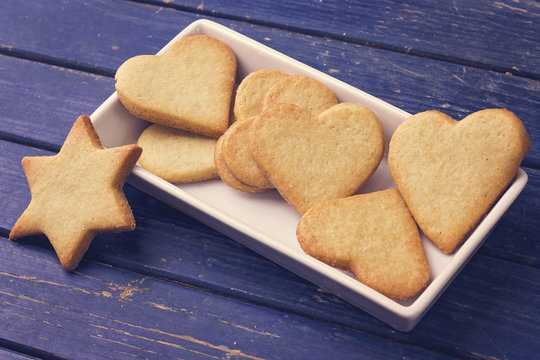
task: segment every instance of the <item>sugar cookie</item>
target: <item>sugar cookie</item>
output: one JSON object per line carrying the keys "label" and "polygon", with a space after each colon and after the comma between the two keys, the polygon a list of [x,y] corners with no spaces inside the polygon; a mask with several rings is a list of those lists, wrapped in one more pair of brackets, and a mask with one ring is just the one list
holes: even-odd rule
{"label": "sugar cookie", "polygon": [[310,77],[302,75],[291,75],[283,78],[275,82],[268,90],[262,100],[262,109],[272,104],[284,103],[293,104],[309,111],[313,115],[317,115],[329,108],[337,104],[338,102],[333,92],[326,86],[320,82]]}
{"label": "sugar cookie", "polygon": [[300,245],[306,253],[330,265],[351,271],[359,281],[393,299],[402,300],[418,294],[426,285],[430,276],[430,269],[417,227],[405,203],[396,189],[388,189],[382,191],[326,201],[315,205],[302,216],[297,228],[297,235]]}
{"label": "sugar cookie", "polygon": [[267,106],[251,125],[249,144],[253,158],[282,196],[301,215],[315,204],[325,200],[352,195],[366,182],[378,166],[383,156],[385,141],[382,125],[373,112],[360,104],[342,103],[329,108],[318,116],[313,116],[310,112],[292,104],[275,104]]}
{"label": "sugar cookie", "polygon": [[71,271],[76,268],[96,234],[103,232],[115,232],[133,230],[135,226],[135,221],[128,203],[122,190],[122,186],[141,153],[141,148],[135,145],[128,145],[107,149],[103,148],[89,117],[81,116],[75,122],[58,154],[53,156],[24,157],[22,163],[32,195],[30,203],[10,232],[9,238],[14,239],[28,235],[45,234],[53,246],[64,268]]}
{"label": "sugar cookie", "polygon": [[248,193],[259,193],[267,190],[268,189],[253,186],[244,183],[235,177],[229,170],[225,161],[222,149],[224,135],[218,139],[215,149],[214,156],[214,160],[217,172],[222,181],[229,186],[241,192]]}
{"label": "sugar cookie", "polygon": [[187,183],[205,180],[217,177],[217,173],[213,159],[215,146],[217,141],[216,139],[157,124],[153,124],[144,130],[140,136],[137,143],[144,150],[139,161],[142,167],[160,177],[172,183]]}
{"label": "sugar cookie", "polygon": [[241,82],[237,89],[234,104],[234,113],[237,121],[242,121],[247,120],[260,113],[262,100],[268,90],[276,81],[288,76],[289,75],[278,70],[270,69],[264,69],[249,73]]}
{"label": "sugar cookie", "polygon": [[219,137],[228,128],[231,103],[236,74],[236,57],[230,48],[221,41],[206,35],[194,35],[177,40],[163,55],[141,55],[129,59],[118,68],[116,75],[116,88],[120,102],[134,115],[149,121],[213,137]]}
{"label": "sugar cookie", "polygon": [[408,117],[395,131],[389,145],[389,169],[399,189],[421,230],[445,253],[452,253],[462,242],[469,232],[474,228],[514,177],[521,161],[530,148],[530,143],[525,128],[519,119],[511,112],[503,109],[488,109],[476,112],[459,121],[437,111],[427,111]]}
{"label": "sugar cookie", "polygon": [[275,187],[272,184],[265,176],[254,160],[249,149],[249,130],[254,118],[235,123],[230,127],[222,137],[223,141],[222,147],[223,157],[228,169],[237,179],[245,184],[260,188],[271,189]]}

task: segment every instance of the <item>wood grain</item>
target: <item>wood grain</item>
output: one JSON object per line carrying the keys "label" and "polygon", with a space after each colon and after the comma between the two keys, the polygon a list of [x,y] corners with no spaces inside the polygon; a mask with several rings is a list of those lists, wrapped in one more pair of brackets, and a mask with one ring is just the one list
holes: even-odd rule
{"label": "wood grain", "polygon": [[[516,318],[507,311],[495,312],[494,308],[506,307],[515,311],[522,311],[520,316],[540,316],[535,297],[539,285],[536,279],[540,278],[537,269],[481,256],[475,257],[446,293],[456,294],[448,299],[445,293],[417,328],[409,334],[395,333],[383,324],[332,295],[323,291],[227,238],[141,192],[128,186],[125,191],[137,221],[137,229],[132,233],[98,236],[93,242],[83,262],[93,261],[108,264],[150,277],[167,279],[252,303],[363,331],[367,329],[382,336],[419,346],[429,339],[433,347],[449,352],[458,340],[461,345],[460,353],[497,354],[499,348],[485,338],[474,337],[468,340],[461,339],[463,334],[454,332],[455,327],[470,329],[480,319],[494,321],[487,328],[493,332],[502,331]],[[48,153],[11,143],[4,143],[5,154],[12,154],[0,162],[3,167],[10,170],[2,174],[0,184],[13,184],[1,190],[2,199],[8,199],[8,219],[14,220],[24,208],[30,197],[25,183],[14,180],[23,175],[16,157]],[[55,262],[54,253],[44,238],[38,237],[19,242],[17,246],[24,248],[35,246],[48,250],[51,262]],[[535,338],[527,338],[536,325],[525,322],[517,323],[525,328],[513,325],[514,330],[522,339],[519,344],[534,344]],[[521,294],[520,299],[528,299],[531,303],[526,307],[518,306],[514,297],[517,293]],[[513,238],[493,238],[493,233],[486,242],[511,242]],[[492,290],[500,287],[504,296],[493,297]],[[540,182],[540,174],[535,173],[531,179],[537,186]],[[505,271],[490,272],[489,268],[505,266]],[[466,304],[468,311],[459,310],[459,304]],[[479,289],[478,279],[482,279],[483,289]],[[9,224],[1,224],[2,228],[9,229]],[[439,323],[441,317],[445,319],[444,326]],[[434,340],[433,332],[441,335]],[[530,247],[530,240],[522,244]],[[450,319],[444,314],[453,314]],[[516,229],[521,232],[526,229]]]}
{"label": "wood grain", "polygon": [[[411,113],[432,109],[442,111],[455,118],[460,119],[475,111],[487,108],[506,108],[514,112],[524,122],[533,144],[539,142],[539,124],[532,115],[540,104],[540,81],[522,78],[399,54],[321,39],[316,39],[301,35],[271,31],[256,26],[249,35],[280,51],[386,101]],[[56,70],[64,68],[50,68],[3,56],[0,60],[3,81],[0,85],[0,94],[14,100],[0,104],[0,108],[11,121],[1,124],[0,131],[12,133],[21,136],[27,129],[22,130],[11,112],[22,111],[29,117],[39,111],[41,117],[49,117],[50,121],[58,121],[59,117],[65,129],[47,129],[47,124],[41,124],[42,135],[49,139],[49,131],[67,131],[68,125],[77,114],[92,111],[114,91],[114,82],[105,77],[69,70],[63,74]],[[540,169],[540,148],[533,146],[525,160],[525,165]],[[146,53],[150,50],[136,46],[135,53]],[[22,74],[16,70],[28,65],[28,70]],[[66,86],[58,87],[58,81],[67,81]],[[50,106],[42,110],[36,110],[42,104]],[[20,86],[19,93],[11,86]],[[296,51],[299,47],[307,50],[303,52]],[[22,91],[26,96],[16,98]],[[50,111],[59,111],[56,116]],[[57,142],[64,136],[56,137]],[[266,36],[272,40],[263,40]]]}
{"label": "wood grain", "polygon": [[420,349],[375,338],[358,332],[262,307],[252,305],[165,281],[116,269],[88,261],[75,273],[68,273],[56,264],[53,253],[37,247],[20,246],[4,239],[0,243],[0,253],[3,260],[0,264],[0,281],[4,284],[0,293],[0,300],[3,310],[0,314],[0,337],[12,342],[19,342],[35,348],[47,348],[49,352],[59,357],[84,358],[90,353],[93,358],[108,359],[130,359],[134,357],[158,359],[171,358],[205,359],[210,358],[263,359],[318,358],[350,358],[354,356],[368,356],[375,353],[382,357],[396,355],[421,359],[443,359],[448,357]]}
{"label": "wood grain", "polygon": [[[0,206],[0,346],[0,358],[132,358],[358,358],[533,358],[537,355],[540,318],[540,246],[536,240],[538,232],[540,177],[539,125],[535,118],[540,102],[538,27],[538,4],[530,1],[454,2],[348,2],[326,1],[269,2],[163,1],[69,1],[26,2],[4,0],[0,14],[0,70]],[[137,221],[137,229],[130,233],[100,235],[94,240],[77,273],[63,272],[47,239],[40,235],[12,243],[6,237],[31,198],[20,163],[22,156],[52,154],[59,149],[76,116],[91,112],[114,91],[114,71],[126,58],[143,53],[155,53],[184,27],[198,18],[209,18],[412,113],[434,108],[459,119],[481,108],[504,107],[513,111],[524,121],[534,146],[524,163],[530,182],[476,254],[416,328],[408,334],[395,332],[383,323],[202,224],[126,184],[125,191]]]}
{"label": "wood grain", "polygon": [[329,38],[460,64],[494,70],[503,73],[508,72],[522,76],[540,79],[540,43],[538,38],[540,7],[536,1],[476,1],[458,0],[441,2],[436,0],[423,1],[419,0],[403,2],[390,0],[376,1],[311,1],[307,0],[288,2],[261,1],[256,8],[247,0],[232,3],[214,0],[201,2],[197,0],[174,2],[155,0],[145,0],[144,2],[202,14],[234,19]]}
{"label": "wood grain", "polygon": [[28,142],[42,148],[58,151],[76,118],[80,115],[89,115],[112,93],[115,81],[110,78],[56,66],[52,66],[0,55],[0,111],[2,119],[0,126],[0,136],[24,143]]}

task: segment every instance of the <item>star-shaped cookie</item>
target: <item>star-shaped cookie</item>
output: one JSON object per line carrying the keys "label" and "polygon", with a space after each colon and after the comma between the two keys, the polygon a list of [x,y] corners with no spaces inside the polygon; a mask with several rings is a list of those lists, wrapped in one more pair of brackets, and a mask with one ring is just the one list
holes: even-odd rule
{"label": "star-shaped cookie", "polygon": [[31,192],[31,202],[11,230],[9,238],[13,239],[28,235],[45,234],[53,246],[64,268],[71,271],[76,268],[95,235],[102,232],[117,232],[135,229],[135,221],[122,189],[125,180],[141,154],[142,149],[134,144],[114,148],[104,149],[88,116],[80,116],[75,122],[58,154],[53,156],[23,157],[22,163]]}

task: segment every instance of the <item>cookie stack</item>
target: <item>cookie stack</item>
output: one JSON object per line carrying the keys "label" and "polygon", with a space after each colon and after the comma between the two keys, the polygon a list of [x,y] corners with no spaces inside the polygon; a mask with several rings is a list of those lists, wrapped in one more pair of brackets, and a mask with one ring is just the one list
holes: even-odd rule
{"label": "cookie stack", "polygon": [[149,55],[140,55],[129,59],[118,68],[116,75],[116,89],[119,99],[129,112],[136,116],[152,123],[141,135],[138,143],[144,150],[140,160],[142,166],[153,173],[172,183],[186,183],[218,177],[213,160],[214,149],[217,139],[228,129],[230,108],[236,77],[236,57],[229,47],[217,39],[203,35],[197,35],[184,38],[176,42],[161,56]]}

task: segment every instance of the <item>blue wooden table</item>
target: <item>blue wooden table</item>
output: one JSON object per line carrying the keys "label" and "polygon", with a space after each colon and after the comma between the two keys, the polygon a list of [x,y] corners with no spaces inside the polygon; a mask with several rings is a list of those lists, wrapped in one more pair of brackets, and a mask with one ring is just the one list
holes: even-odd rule
{"label": "blue wooden table", "polygon": [[[535,359],[540,352],[540,122],[540,3],[530,0],[472,1],[302,1],[117,1],[47,0],[38,1],[0,0],[0,228],[0,358],[144,359]],[[114,72],[123,61],[138,54],[154,54],[188,24],[203,18],[213,20],[411,113],[435,108],[458,119],[483,108],[509,108],[524,122],[533,146],[521,165],[529,177],[526,187],[478,251],[418,325],[408,333],[399,332],[375,318],[191,218],[127,184],[124,188],[138,225],[134,232],[98,235],[75,273],[64,271],[46,237],[37,236],[15,243],[8,239],[9,232],[31,198],[20,162],[23,156],[52,155],[58,151],[78,114],[91,114],[114,90]]]}

